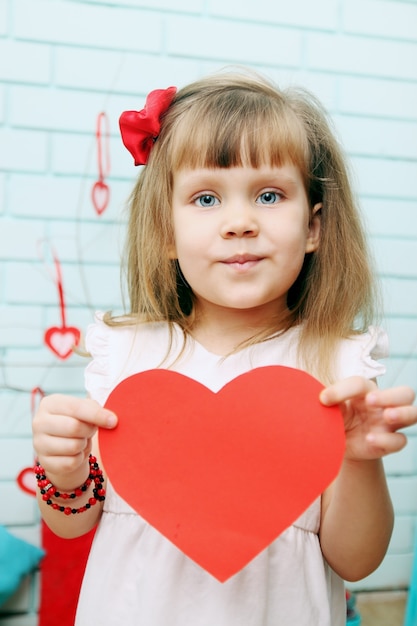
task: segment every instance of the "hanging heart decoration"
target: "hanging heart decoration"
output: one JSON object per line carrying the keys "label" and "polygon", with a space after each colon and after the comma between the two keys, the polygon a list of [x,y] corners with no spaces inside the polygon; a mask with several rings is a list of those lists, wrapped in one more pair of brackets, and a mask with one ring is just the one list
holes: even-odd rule
{"label": "hanging heart decoration", "polygon": [[56,272],[56,284],[58,292],[61,317],[61,326],[55,326],[46,330],[44,334],[44,341],[46,345],[56,356],[62,360],[66,359],[72,354],[75,347],[79,345],[81,337],[81,333],[79,329],[75,327],[66,325],[66,309],[63,286],[61,266],[55,252],[53,255]]}
{"label": "hanging heart decoration", "polygon": [[190,378],[169,370],[153,370],[134,375],[121,382],[109,396],[105,405],[119,416],[117,429],[99,431],[100,451],[105,470],[115,490],[135,511],[190,558],[223,583],[233,576],[268,546],[305,511],[336,477],[344,455],[344,427],[339,407],[325,407],[318,401],[322,385],[306,373],[292,368],[270,366],[253,370],[234,379],[216,393]]}
{"label": "hanging heart decoration", "polygon": [[47,330],[44,335],[45,343],[56,356],[63,360],[67,359],[73,352],[74,348],[79,344],[81,336],[80,330],[74,327],[68,327],[64,326],[62,327],[52,327]]}
{"label": "hanging heart decoration", "polygon": [[110,190],[108,185],[102,180],[97,180],[93,186],[92,191],[92,201],[95,209],[98,215],[101,215],[107,207],[109,202],[110,194]]}
{"label": "hanging heart decoration", "polygon": [[[18,485],[21,490],[27,494],[32,496],[36,496],[36,491],[37,487],[36,478],[32,467],[24,467],[19,473],[16,479]],[[35,387],[31,393],[31,410],[32,420],[35,413],[37,406],[37,401],[46,395],[40,387]]]}

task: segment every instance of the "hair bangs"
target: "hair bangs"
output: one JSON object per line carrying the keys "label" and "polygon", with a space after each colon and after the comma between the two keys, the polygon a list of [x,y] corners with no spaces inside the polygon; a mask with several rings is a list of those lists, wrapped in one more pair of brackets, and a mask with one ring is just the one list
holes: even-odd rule
{"label": "hair bangs", "polygon": [[192,106],[182,117],[178,119],[173,131],[170,149],[172,171],[187,168],[224,168],[246,166],[257,168],[263,165],[281,166],[285,163],[290,162],[297,166],[304,177],[308,169],[309,157],[308,142],[304,127],[291,109],[278,99],[273,99],[264,94],[248,93],[238,91],[219,94],[218,102],[199,101],[199,106]]}

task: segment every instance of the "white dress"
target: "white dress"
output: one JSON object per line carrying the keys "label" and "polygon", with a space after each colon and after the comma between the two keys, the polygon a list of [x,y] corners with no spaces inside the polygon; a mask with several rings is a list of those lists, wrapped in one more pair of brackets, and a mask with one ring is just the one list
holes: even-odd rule
{"label": "white dress", "polygon": [[[224,583],[219,582],[191,560],[128,506],[108,483],[103,515],[96,533],[85,574],[77,613],[76,626],[304,626],[346,626],[346,610],[344,584],[323,559],[319,544],[320,498],[315,501],[299,519],[243,569]],[[86,370],[86,386],[90,396],[103,404],[114,387],[127,376],[163,365],[194,379],[216,392],[231,380],[253,368],[268,365],[296,366],[297,329],[292,329],[282,336],[248,348],[225,359],[209,352],[197,342],[190,340],[183,354],[175,361],[183,344],[182,330],[175,328],[172,358],[163,364],[168,342],[168,328],[163,322],[135,327],[108,328],[98,314],[95,324],[89,327],[85,343],[93,358]],[[338,356],[337,378],[358,375],[373,378],[385,372],[384,366],[376,360],[387,355],[386,334],[371,327],[368,333],[341,342]]]}

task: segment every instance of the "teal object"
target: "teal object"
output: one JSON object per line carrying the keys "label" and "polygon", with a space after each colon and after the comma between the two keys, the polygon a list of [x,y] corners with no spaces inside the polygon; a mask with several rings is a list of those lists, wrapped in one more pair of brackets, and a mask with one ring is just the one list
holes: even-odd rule
{"label": "teal object", "polygon": [[415,546],[414,559],[409,590],[406,608],[404,626],[417,626],[417,532],[414,544]]}
{"label": "teal object", "polygon": [[23,577],[35,569],[44,555],[44,551],[39,548],[24,541],[11,534],[4,526],[0,526],[0,605],[6,602],[9,597],[17,590]]}

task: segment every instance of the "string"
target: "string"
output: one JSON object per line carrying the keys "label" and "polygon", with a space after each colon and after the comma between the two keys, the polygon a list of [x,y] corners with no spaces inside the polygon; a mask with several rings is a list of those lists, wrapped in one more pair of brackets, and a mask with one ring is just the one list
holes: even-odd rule
{"label": "string", "polygon": [[[97,118],[96,134],[97,148],[97,156],[98,164],[99,180],[102,181],[110,174],[110,161],[109,138],[109,122],[107,114],[104,112],[100,112]],[[105,124],[105,149],[104,153],[105,157],[105,161],[103,159],[103,141],[102,124]],[[104,168],[104,161],[106,163]]]}
{"label": "string", "polygon": [[53,251],[53,256],[56,272],[56,284],[58,292],[61,317],[61,327],[66,329],[66,312],[63,287],[61,265],[58,258]]}

